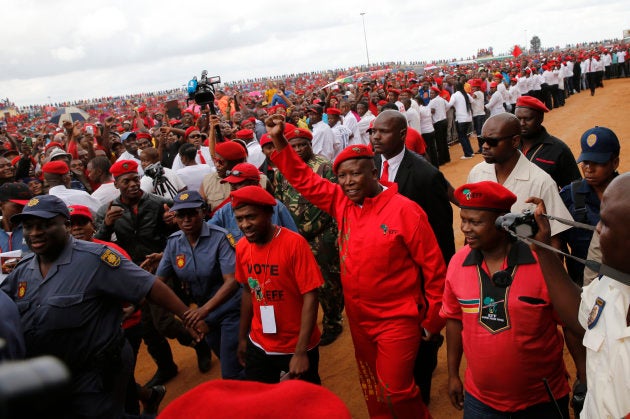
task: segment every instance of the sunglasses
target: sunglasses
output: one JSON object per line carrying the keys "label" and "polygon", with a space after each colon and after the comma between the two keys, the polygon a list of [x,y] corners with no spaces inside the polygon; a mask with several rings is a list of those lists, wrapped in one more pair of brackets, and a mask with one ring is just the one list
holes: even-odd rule
{"label": "sunglasses", "polygon": [[201,138],[201,134],[192,134],[187,138]]}
{"label": "sunglasses", "polygon": [[489,147],[496,147],[499,143],[501,141],[506,139],[510,139],[519,134],[511,134],[513,135],[509,135],[501,137],[496,138],[488,137],[481,136],[477,137],[478,141],[482,144],[484,143],[488,144]]}
{"label": "sunglasses", "polygon": [[184,209],[176,211],[175,216],[177,218],[182,219],[188,217],[195,217],[199,215],[200,213],[200,209],[198,208],[195,208],[191,209]]}

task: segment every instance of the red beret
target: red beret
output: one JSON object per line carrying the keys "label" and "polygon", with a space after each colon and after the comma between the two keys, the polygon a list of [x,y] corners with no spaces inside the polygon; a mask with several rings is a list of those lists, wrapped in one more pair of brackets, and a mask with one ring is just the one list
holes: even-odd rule
{"label": "red beret", "polygon": [[512,205],[516,202],[517,198],[515,194],[500,184],[492,181],[482,181],[482,182],[466,184],[457,188],[454,193],[455,198],[458,200],[460,208],[502,212],[510,212]]}
{"label": "red beret", "polygon": [[184,139],[187,139],[190,134],[195,131],[199,131],[199,129],[198,127],[193,125],[187,128],[184,135]]}
{"label": "red beret", "polygon": [[61,143],[52,141],[54,142],[52,142],[48,143],[45,147],[44,150],[47,151],[51,148],[54,147],[62,148],[63,150],[63,146]]}
{"label": "red beret", "polygon": [[220,183],[225,183],[236,184],[241,183],[246,180],[259,180],[261,174],[257,168],[253,165],[249,163],[240,163],[236,165],[230,170],[226,173],[229,175],[225,178],[220,180]]}
{"label": "red beret", "polygon": [[57,174],[61,174],[61,175],[69,173],[69,168],[65,161],[59,160],[54,160],[56,161],[51,161],[43,165],[42,169],[43,173]]}
{"label": "red beret", "polygon": [[250,140],[254,138],[254,134],[253,130],[249,129],[243,129],[236,132],[235,135],[238,139]]}
{"label": "red beret", "polygon": [[356,159],[366,159],[373,158],[374,154],[370,146],[360,144],[358,145],[352,145],[347,147],[338,155],[333,164],[333,171],[336,175],[339,165],[347,160]]}
{"label": "red beret", "polygon": [[517,100],[516,107],[523,107],[532,109],[541,112],[549,112],[549,109],[539,100],[531,96],[520,96]]}
{"label": "red beret", "polygon": [[288,141],[297,138],[303,138],[308,140],[311,141],[313,137],[312,133],[308,129],[302,128],[297,128],[297,127],[293,129],[288,131],[286,129],[284,133],[285,137]]}
{"label": "red beret", "polygon": [[121,160],[114,163],[110,168],[110,173],[116,178],[124,174],[133,173],[137,174],[138,164],[135,160]]}
{"label": "red beret", "polygon": [[498,84],[496,83],[498,82],[491,82],[490,85],[491,88],[496,88]]}
{"label": "red beret", "polygon": [[441,91],[438,87],[434,86],[433,87],[432,85],[431,90],[435,92],[439,95],[441,92]]}
{"label": "red beret", "polygon": [[500,73],[498,72],[494,74],[493,77],[498,79],[501,80],[503,79],[503,75]]}
{"label": "red beret", "polygon": [[256,121],[254,117],[250,117],[250,118],[245,119],[241,122],[241,126],[242,128],[245,124],[250,123],[255,124],[255,120]]}
{"label": "red beret", "polygon": [[146,105],[142,105],[138,107],[138,111],[139,113],[144,112],[147,110]]}
{"label": "red beret", "polygon": [[380,100],[379,102],[378,100],[378,105],[382,106],[388,104],[386,103],[390,103],[386,100]]}
{"label": "red beret", "polygon": [[273,206],[277,205],[276,204],[275,198],[268,192],[259,185],[252,186],[246,186],[230,193],[233,210],[244,205]]}
{"label": "red beret", "polygon": [[70,205],[68,208],[70,215],[71,220],[73,218],[71,217],[81,216],[87,218],[91,221],[93,221],[93,217],[91,212],[89,208],[87,206],[81,205]]}
{"label": "red beret", "polygon": [[391,88],[387,91],[389,92],[396,93],[394,94],[398,95],[402,92],[399,89]]}
{"label": "red beret", "polygon": [[265,146],[265,145],[273,142],[270,136],[266,133],[265,134],[264,133],[259,141],[259,143],[261,147]]}
{"label": "red beret", "polygon": [[[338,397],[326,388],[300,380],[288,380],[275,384],[268,384],[248,381],[226,380],[213,380],[201,384],[172,401],[160,414],[160,419],[177,419],[187,417],[194,417],[200,419],[209,419],[217,417],[230,417],[236,419],[242,419],[256,417],[278,418],[287,416],[290,408],[290,416],[305,419],[318,419],[324,417],[332,417],[340,419],[351,419],[348,409]],[[251,411],[254,405],[255,412]]]}
{"label": "red beret", "polygon": [[412,93],[411,89],[407,88],[406,88],[401,91],[404,93],[412,94]]}
{"label": "red beret", "polygon": [[215,152],[219,155],[226,160],[231,161],[241,160],[247,158],[247,153],[243,146],[233,141],[225,141],[227,142],[217,143],[215,148]]}
{"label": "red beret", "polygon": [[147,139],[151,140],[152,139],[151,135],[145,132],[136,132],[136,139]]}
{"label": "red beret", "polygon": [[341,115],[341,111],[339,109],[335,108],[328,108],[326,111],[327,114],[330,115]]}

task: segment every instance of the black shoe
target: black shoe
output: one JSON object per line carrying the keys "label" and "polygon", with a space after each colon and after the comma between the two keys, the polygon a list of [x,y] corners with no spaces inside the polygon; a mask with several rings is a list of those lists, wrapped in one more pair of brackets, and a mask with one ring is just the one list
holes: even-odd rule
{"label": "black shoe", "polygon": [[175,377],[178,373],[176,364],[173,367],[167,370],[162,369],[158,369],[154,375],[143,387],[151,388],[156,386],[163,385]]}
{"label": "black shoe", "polygon": [[329,345],[335,341],[339,336],[341,333],[341,329],[337,330],[325,330],[322,335],[320,339],[320,346],[325,346]]}
{"label": "black shoe", "polygon": [[148,401],[143,403],[144,408],[143,410],[143,414],[152,415],[156,415],[158,412],[159,406],[161,402],[164,398],[166,393],[166,386],[162,385],[151,386],[151,394]]}
{"label": "black shoe", "polygon": [[196,350],[198,364],[198,368],[201,373],[207,373],[211,368],[211,362],[212,354],[210,348],[205,340],[200,341],[194,346],[195,352]]}

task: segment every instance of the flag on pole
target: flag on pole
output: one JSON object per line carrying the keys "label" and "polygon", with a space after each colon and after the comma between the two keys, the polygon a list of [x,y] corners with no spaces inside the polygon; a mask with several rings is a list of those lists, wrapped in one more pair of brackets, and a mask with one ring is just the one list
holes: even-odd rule
{"label": "flag on pole", "polygon": [[521,48],[517,45],[515,45],[515,46],[512,53],[513,56],[516,57],[520,56],[522,53],[522,52]]}

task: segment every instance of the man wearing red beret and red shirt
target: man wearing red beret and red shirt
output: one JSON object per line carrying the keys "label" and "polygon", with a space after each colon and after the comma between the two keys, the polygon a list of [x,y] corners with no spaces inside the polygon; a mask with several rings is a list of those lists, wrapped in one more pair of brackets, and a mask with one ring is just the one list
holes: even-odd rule
{"label": "man wearing red beret and red shirt", "polygon": [[[559,318],[551,302],[536,254],[525,243],[513,240],[509,233],[494,226],[497,216],[508,213],[518,197],[501,185],[490,181],[462,185],[455,190],[455,197],[460,203],[461,229],[468,244],[453,256],[449,264],[440,315],[446,319],[449,394],[452,404],[458,409],[463,409],[465,418],[534,417],[548,418],[561,416],[568,419],[569,386],[563,356],[563,337],[558,328]],[[459,375],[459,368],[464,352],[467,360],[464,386]],[[549,390],[556,401],[549,399]]]}
{"label": "man wearing red beret and red shirt", "polygon": [[[346,310],[353,339],[362,388],[370,416],[382,418],[430,418],[413,377],[413,367],[424,328],[429,338],[443,328],[444,320],[439,317],[444,281],[445,265],[439,246],[423,210],[417,204],[398,194],[395,183],[386,187],[379,184],[371,147],[360,145],[349,146],[340,153],[332,166],[340,184],[335,184],[318,176],[302,161],[288,144],[283,134],[284,120],[274,116],[267,119],[266,124],[277,150],[271,159],[296,190],[312,203],[333,216],[338,223],[342,282]],[[421,287],[420,277],[424,280],[424,288]]]}

